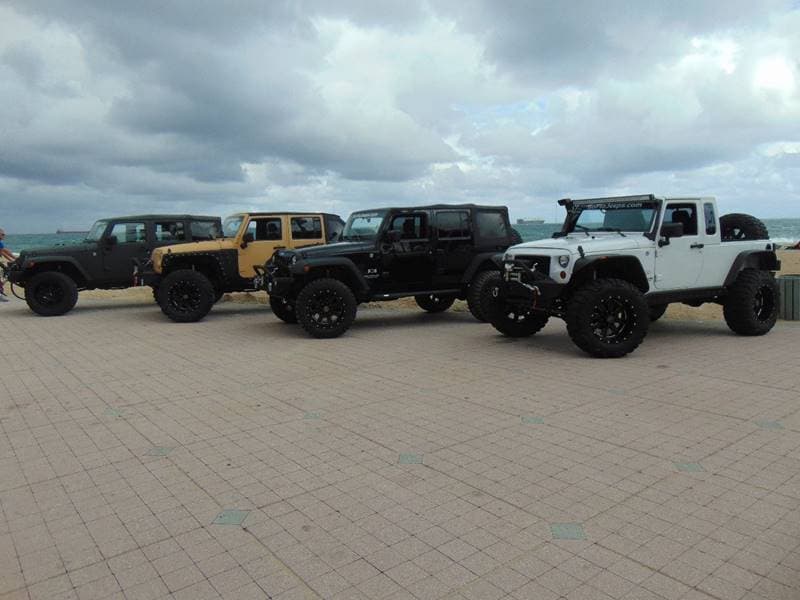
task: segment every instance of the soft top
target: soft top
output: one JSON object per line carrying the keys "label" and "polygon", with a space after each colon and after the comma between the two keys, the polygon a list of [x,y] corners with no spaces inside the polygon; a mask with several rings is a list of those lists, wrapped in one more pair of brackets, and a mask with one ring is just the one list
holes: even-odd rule
{"label": "soft top", "polygon": [[507,212],[507,207],[500,205],[478,205],[470,203],[464,204],[438,204],[419,206],[400,207],[396,206],[384,207],[375,207],[359,210],[355,210],[350,214],[356,214],[365,212],[382,211],[404,211],[427,210],[466,209],[501,210]]}
{"label": "soft top", "polygon": [[164,220],[168,219],[177,220],[185,219],[208,220],[220,220],[220,217],[203,215],[179,214],[147,214],[145,215],[138,215],[126,216],[112,217],[97,219],[99,221],[106,221],[139,220],[145,221],[154,220]]}

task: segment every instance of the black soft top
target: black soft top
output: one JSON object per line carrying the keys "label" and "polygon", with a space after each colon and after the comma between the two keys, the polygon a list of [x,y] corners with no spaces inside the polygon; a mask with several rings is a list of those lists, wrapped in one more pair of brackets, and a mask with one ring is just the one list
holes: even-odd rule
{"label": "black soft top", "polygon": [[164,220],[184,220],[188,219],[199,220],[220,220],[220,217],[203,215],[179,214],[148,214],[144,215],[138,215],[114,217],[96,219],[99,221],[120,221],[137,220],[141,221]]}
{"label": "black soft top", "polygon": [[460,209],[495,210],[508,211],[507,207],[500,205],[478,205],[470,203],[464,204],[437,204],[420,206],[400,207],[395,206],[389,207],[375,207],[367,209],[355,210],[350,214],[355,214],[364,212],[381,211],[399,212],[400,211],[433,210]]}

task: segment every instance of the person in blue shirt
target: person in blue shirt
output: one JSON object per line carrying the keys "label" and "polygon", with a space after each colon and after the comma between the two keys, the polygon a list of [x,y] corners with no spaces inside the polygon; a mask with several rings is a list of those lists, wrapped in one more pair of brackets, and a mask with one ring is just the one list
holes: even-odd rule
{"label": "person in blue shirt", "polygon": [[[4,230],[0,229],[0,260],[8,262],[15,260],[16,256],[4,245],[5,234]],[[0,277],[0,302],[8,302],[8,299],[5,293],[3,280]]]}

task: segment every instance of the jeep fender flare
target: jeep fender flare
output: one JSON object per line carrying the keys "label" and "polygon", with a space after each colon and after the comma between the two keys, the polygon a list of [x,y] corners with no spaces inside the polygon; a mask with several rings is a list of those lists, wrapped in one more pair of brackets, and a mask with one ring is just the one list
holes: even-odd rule
{"label": "jeep fender flare", "polygon": [[780,270],[780,262],[774,250],[750,250],[739,253],[733,263],[725,279],[724,286],[728,287],[734,282],[742,270],[750,268],[762,270],[775,271]]}
{"label": "jeep fender flare", "polygon": [[644,269],[637,257],[630,255],[614,255],[612,256],[586,256],[576,261],[569,284],[571,287],[578,282],[582,283],[590,273],[596,272],[601,277],[611,276],[625,280],[635,285],[645,294],[649,289],[649,283]]}
{"label": "jeep fender flare", "polygon": [[482,253],[475,256],[464,273],[461,282],[464,285],[468,285],[479,271],[486,270],[484,267],[490,264],[490,268],[495,268],[499,271],[502,271],[503,257],[503,253]]}
{"label": "jeep fender flare", "polygon": [[166,277],[171,271],[181,268],[188,268],[195,270],[203,271],[204,266],[210,266],[214,276],[218,277],[221,282],[227,282],[231,277],[226,268],[218,252],[188,252],[186,253],[173,253],[165,254],[162,259],[162,265],[161,278]]}
{"label": "jeep fender flare", "polygon": [[290,272],[294,275],[302,278],[312,272],[331,268],[344,270],[351,279],[347,282],[355,286],[354,290],[358,295],[369,294],[370,287],[366,279],[358,269],[353,261],[348,258],[342,257],[321,257],[315,258],[298,260],[295,264],[291,266]]}
{"label": "jeep fender flare", "polygon": [[[87,272],[78,261],[71,257],[61,256],[36,256],[32,257],[27,257],[22,267],[22,278],[23,282],[30,278],[31,274],[46,271],[60,271],[70,275],[63,267],[67,265],[67,270],[73,269],[83,280],[84,285],[91,283],[92,279]],[[75,281],[81,288],[81,282]]]}

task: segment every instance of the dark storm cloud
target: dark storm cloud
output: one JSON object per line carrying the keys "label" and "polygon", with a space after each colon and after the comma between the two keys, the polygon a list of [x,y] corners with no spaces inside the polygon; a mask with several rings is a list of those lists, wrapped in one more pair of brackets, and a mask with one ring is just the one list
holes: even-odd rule
{"label": "dark storm cloud", "polygon": [[787,2],[595,1],[554,2],[467,0],[407,1],[239,0],[223,3],[207,0],[144,1],[28,0],[0,8],[0,218],[24,223],[25,215],[51,215],[58,224],[75,223],[64,216],[103,212],[186,209],[219,212],[255,206],[351,209],[375,204],[467,200],[507,203],[520,209],[538,198],[626,189],[638,182],[681,186],[682,193],[742,194],[718,179],[717,164],[736,164],[741,173],[760,168],[759,186],[774,186],[774,197],[798,187],[794,145],[764,156],[762,145],[800,140],[800,76],[795,59],[784,68],[779,59],[798,55],[798,13]]}

